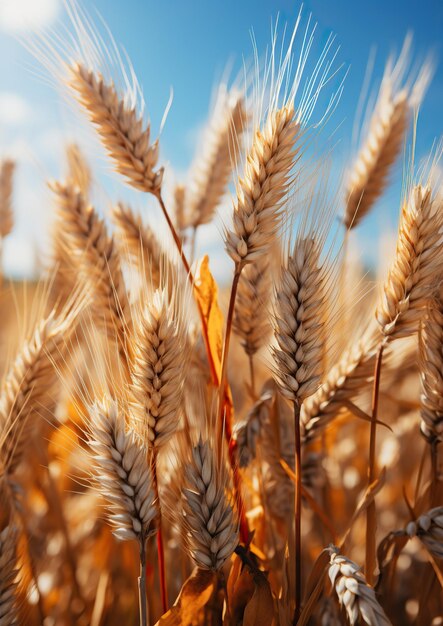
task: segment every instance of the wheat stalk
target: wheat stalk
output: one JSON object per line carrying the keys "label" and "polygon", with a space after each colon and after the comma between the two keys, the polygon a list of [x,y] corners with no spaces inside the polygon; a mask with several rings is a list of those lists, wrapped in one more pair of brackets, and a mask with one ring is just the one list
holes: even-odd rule
{"label": "wheat stalk", "polygon": [[237,93],[227,93],[225,86],[220,86],[218,98],[213,115],[205,134],[203,142],[203,148],[194,166],[191,176],[191,183],[187,199],[187,210],[186,225],[195,228],[212,220],[215,212],[225,192],[233,168],[236,164],[240,147],[241,136],[247,124],[248,118],[243,97]]}
{"label": "wheat stalk", "polygon": [[187,226],[186,215],[185,211],[186,193],[186,187],[181,184],[177,184],[174,188],[174,219],[176,228],[181,237],[183,238],[183,233]]}
{"label": "wheat stalk", "polygon": [[18,624],[16,591],[17,583],[15,582],[18,572],[16,564],[16,545],[17,537],[16,532],[13,526],[10,524],[0,532],[0,626],[14,626]]}
{"label": "wheat stalk", "polygon": [[345,609],[349,623],[353,626],[358,620],[362,620],[369,626],[390,626],[391,624],[377,600],[374,589],[368,585],[360,567],[355,563],[346,557],[340,554],[339,549],[334,546],[329,548],[330,559],[329,570],[329,578],[338,598],[340,605]]}
{"label": "wheat stalk", "polygon": [[157,164],[159,147],[158,140],[151,144],[150,125],[144,125],[143,118],[137,114],[136,108],[125,102],[124,98],[119,95],[113,81],[106,82],[101,74],[85,67],[82,63],[74,63],[69,68],[70,75],[68,80],[68,84],[74,92],[78,101],[87,111],[91,121],[96,127],[103,144],[114,164],[116,170],[126,178],[128,184],[141,191],[157,194],[161,186],[163,174],[163,168],[155,170]]}
{"label": "wheat stalk", "polygon": [[208,442],[200,439],[197,445],[192,448],[192,460],[185,466],[185,479],[182,489],[182,499],[185,515],[186,536],[191,556],[199,567],[218,571],[232,554],[238,543],[238,526],[234,511],[226,495],[228,480],[227,472],[222,460],[219,460]]}

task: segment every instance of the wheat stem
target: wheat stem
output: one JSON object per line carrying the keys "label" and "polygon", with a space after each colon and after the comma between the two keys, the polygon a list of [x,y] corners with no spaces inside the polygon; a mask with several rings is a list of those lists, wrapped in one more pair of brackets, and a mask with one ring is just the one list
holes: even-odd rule
{"label": "wheat stem", "polygon": [[154,449],[151,461],[151,468],[153,481],[153,485],[155,492],[157,501],[159,502],[159,508],[157,532],[157,550],[158,560],[159,582],[161,592],[162,608],[163,614],[167,612],[168,608],[168,603],[166,579],[165,568],[164,547],[162,533],[162,520],[158,486],[157,467],[157,460],[158,452],[154,447]]}
{"label": "wheat stem", "polygon": [[[378,351],[375,364],[372,403],[372,409],[370,435],[369,464],[368,479],[368,485],[371,485],[375,479],[376,467],[376,432],[378,412],[380,380],[383,354],[385,344],[382,341]],[[376,510],[374,499],[367,508],[366,525],[366,561],[365,572],[368,583],[373,585],[376,556],[376,539],[375,535],[376,521]]]}
{"label": "wheat stem", "polygon": [[254,359],[254,355],[249,353],[248,357],[249,365],[250,382],[251,394],[255,402],[257,398],[256,392],[255,381]]}
{"label": "wheat stem", "polygon": [[295,486],[295,504],[294,508],[295,522],[295,605],[294,626],[297,622],[301,611],[301,511],[301,492],[302,488],[301,479],[301,442],[300,419],[300,404],[296,401],[294,405],[295,449],[295,473],[296,477]]}
{"label": "wheat stem", "polygon": [[142,539],[140,542],[140,575],[138,579],[139,599],[140,626],[148,626],[147,613],[146,583],[146,540]]}

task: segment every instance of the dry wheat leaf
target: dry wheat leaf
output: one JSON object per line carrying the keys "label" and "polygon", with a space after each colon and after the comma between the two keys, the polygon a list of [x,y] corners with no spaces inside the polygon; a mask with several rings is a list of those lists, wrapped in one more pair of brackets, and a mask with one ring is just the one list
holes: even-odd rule
{"label": "dry wheat leaf", "polygon": [[198,613],[206,604],[213,594],[216,580],[216,575],[212,571],[195,568],[190,576],[183,585],[179,595],[173,607],[157,621],[157,626],[195,626],[201,622],[198,619]]}
{"label": "dry wheat leaf", "polygon": [[270,586],[265,576],[261,576],[255,578],[255,588],[254,593],[251,599],[248,603],[245,609],[243,621],[243,626],[269,626],[273,623],[274,615],[274,603]]}
{"label": "dry wheat leaf", "polygon": [[218,380],[220,379],[222,350],[223,344],[223,325],[224,321],[222,313],[218,303],[218,287],[209,267],[209,256],[205,255],[199,265],[198,275],[195,285],[195,295],[204,317],[207,323],[209,346],[213,363]]}

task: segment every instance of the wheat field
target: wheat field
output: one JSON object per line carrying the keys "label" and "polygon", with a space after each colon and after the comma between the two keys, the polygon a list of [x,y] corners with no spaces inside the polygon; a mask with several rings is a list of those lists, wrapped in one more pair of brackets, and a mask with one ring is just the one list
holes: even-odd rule
{"label": "wheat field", "polygon": [[[76,143],[67,144],[58,180],[48,180],[53,212],[51,243],[39,281],[19,284],[2,277],[2,383],[0,395],[0,625],[105,626],[299,625],[439,626],[443,624],[443,474],[440,451],[443,432],[443,188],[439,175],[442,144],[436,141],[424,163],[414,159],[417,114],[432,77],[432,62],[416,60],[408,37],[401,52],[390,58],[360,130],[360,144],[337,182],[331,168],[335,146],[329,130],[346,84],[346,67],[340,66],[333,37],[313,60],[314,25],[301,14],[295,25],[277,24],[267,53],[258,50],[243,77],[220,82],[202,141],[187,179],[172,181],[162,157],[161,129],[152,130],[137,77],[108,30],[71,2],[69,37],[53,31],[27,40],[28,50],[98,137],[111,169],[144,200],[151,199],[166,231],[160,231],[140,210],[117,197],[104,204],[89,153]],[[383,195],[396,167],[403,168],[396,248],[391,259],[380,258],[380,271],[367,272],[352,250],[355,233]],[[217,220],[230,268],[229,281],[217,286],[210,255],[197,255],[198,229]],[[2,154],[0,173],[0,243],[14,231],[15,161]]]}

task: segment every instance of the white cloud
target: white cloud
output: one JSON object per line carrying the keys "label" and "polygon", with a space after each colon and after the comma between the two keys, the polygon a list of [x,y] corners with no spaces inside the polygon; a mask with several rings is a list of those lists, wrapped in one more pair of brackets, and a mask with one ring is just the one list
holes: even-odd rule
{"label": "white cloud", "polygon": [[59,0],[0,0],[0,30],[4,30],[10,32],[28,30],[35,30],[47,26],[53,22],[57,15],[60,5]]}
{"label": "white cloud", "polygon": [[[30,120],[32,113],[30,106],[18,93],[4,91],[0,93],[0,118],[5,126],[10,125],[22,125]],[[0,1],[0,8],[1,6],[1,0]]]}

